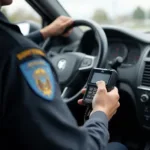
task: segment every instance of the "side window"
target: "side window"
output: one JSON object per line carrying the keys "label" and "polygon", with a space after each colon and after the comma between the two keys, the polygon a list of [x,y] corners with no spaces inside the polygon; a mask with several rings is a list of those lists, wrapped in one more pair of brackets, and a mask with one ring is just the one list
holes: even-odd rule
{"label": "side window", "polygon": [[[33,27],[38,27],[37,29],[41,27],[42,23],[42,19],[40,15],[24,0],[14,0],[14,1],[11,5],[2,7],[2,11],[8,19],[11,22],[16,24],[27,21],[28,22],[32,23],[35,26]],[[19,26],[24,28],[21,28],[21,31],[25,32],[23,33],[25,36],[27,34],[24,34],[26,31],[25,31],[26,27],[23,25]]]}
{"label": "side window", "polygon": [[2,11],[12,23],[22,22],[23,21],[28,20],[33,21],[37,23],[40,23],[40,25],[42,20],[39,14],[24,0],[15,0],[11,5],[3,7],[2,10]]}

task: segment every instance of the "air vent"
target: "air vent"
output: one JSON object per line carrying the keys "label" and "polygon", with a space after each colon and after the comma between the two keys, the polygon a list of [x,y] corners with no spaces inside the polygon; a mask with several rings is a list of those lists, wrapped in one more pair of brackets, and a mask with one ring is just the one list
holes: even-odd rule
{"label": "air vent", "polygon": [[143,86],[147,86],[150,87],[150,62],[146,62],[145,65],[145,67],[143,75],[142,84]]}

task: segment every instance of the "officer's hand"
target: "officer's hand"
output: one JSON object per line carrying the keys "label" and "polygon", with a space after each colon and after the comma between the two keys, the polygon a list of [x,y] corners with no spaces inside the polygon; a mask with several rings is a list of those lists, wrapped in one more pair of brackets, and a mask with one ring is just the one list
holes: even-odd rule
{"label": "officer's hand", "polygon": [[116,88],[114,88],[111,92],[107,92],[106,86],[105,83],[106,82],[100,81],[98,82],[97,83],[98,89],[96,94],[94,98],[92,103],[93,109],[92,113],[91,114],[97,111],[101,111],[105,113],[107,115],[108,119],[111,119],[112,117],[116,112],[118,107],[120,106],[119,99],[118,89]]}
{"label": "officer's hand", "polygon": [[[58,17],[54,22],[51,23],[51,24],[40,30],[41,33],[45,39],[51,36],[58,36],[62,34],[65,30],[66,28],[73,24],[73,20],[69,17],[63,16]],[[69,35],[71,31],[72,30],[68,31],[69,32],[63,35],[64,36],[69,36]]]}

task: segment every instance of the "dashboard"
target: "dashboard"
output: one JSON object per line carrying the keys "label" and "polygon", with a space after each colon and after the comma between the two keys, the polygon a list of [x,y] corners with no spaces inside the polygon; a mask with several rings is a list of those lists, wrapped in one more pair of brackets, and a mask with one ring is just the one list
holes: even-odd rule
{"label": "dashboard", "polygon": [[[137,63],[140,57],[141,53],[141,46],[137,41],[125,39],[120,37],[108,37],[108,63],[110,63],[115,59],[118,57],[122,57],[123,61],[123,66],[131,66]],[[87,31],[83,36],[82,40],[80,44],[81,51],[89,55],[96,56],[97,54],[97,46],[96,39],[94,39],[94,36],[92,31],[90,30],[91,31]]]}
{"label": "dashboard", "polygon": [[122,42],[116,41],[115,42],[111,41],[110,43],[109,41],[108,48],[109,53],[108,56],[108,61],[113,61],[115,58],[119,56],[123,58],[123,64],[126,65],[130,66],[135,64],[137,63],[139,59],[141,54],[141,50],[139,45],[135,43],[126,42]]}
{"label": "dashboard", "polygon": [[[148,33],[136,32],[132,30],[127,30],[123,28],[115,27],[109,27],[103,26],[105,27],[102,27],[106,35],[108,43],[108,53],[107,60],[108,64],[118,57],[122,57],[123,61],[122,65],[119,67],[117,69],[119,81],[119,90],[124,93],[125,93],[130,96],[130,98],[137,111],[137,116],[138,120],[143,127],[149,130],[150,130],[150,34]],[[56,52],[60,54],[63,54],[69,52],[79,52],[84,53],[88,55],[95,56],[97,56],[98,50],[98,45],[96,41],[95,36],[92,30],[87,30],[89,31],[84,32],[82,36],[79,40],[73,42],[73,43],[69,42],[67,42],[71,44],[64,44],[60,38],[59,45],[57,42],[51,49],[51,51],[49,51],[48,56],[50,56],[49,54],[55,55]],[[106,67],[111,68],[106,63]],[[51,53],[53,52],[54,54]]]}

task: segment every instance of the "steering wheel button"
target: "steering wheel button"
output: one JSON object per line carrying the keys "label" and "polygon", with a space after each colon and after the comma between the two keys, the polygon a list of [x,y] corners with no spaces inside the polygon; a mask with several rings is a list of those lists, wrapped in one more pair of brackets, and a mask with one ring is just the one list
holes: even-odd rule
{"label": "steering wheel button", "polygon": [[85,59],[84,59],[83,63],[87,65],[91,65],[92,61],[91,59],[87,58]]}
{"label": "steering wheel button", "polygon": [[85,58],[82,62],[81,67],[91,66],[90,65],[92,64],[92,60],[89,58]]}

